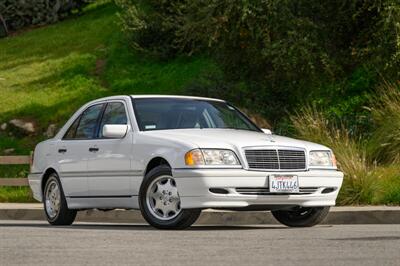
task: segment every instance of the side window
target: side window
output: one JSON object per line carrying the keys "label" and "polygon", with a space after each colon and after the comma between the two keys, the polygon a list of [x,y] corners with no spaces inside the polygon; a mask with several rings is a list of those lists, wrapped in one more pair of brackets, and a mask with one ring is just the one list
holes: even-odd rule
{"label": "side window", "polygon": [[99,137],[102,138],[102,130],[104,125],[109,124],[127,124],[127,117],[124,104],[120,102],[110,102],[112,103],[108,103],[103,115],[102,120],[100,124],[99,131]]}
{"label": "side window", "polygon": [[73,123],[69,128],[63,138],[64,139],[74,139],[75,137],[76,130],[78,126],[80,119],[80,115]]}
{"label": "side window", "polygon": [[82,115],[78,126],[76,130],[75,139],[90,139],[94,138],[96,128],[99,116],[101,113],[103,106],[103,104],[99,104],[90,107],[84,111]]}

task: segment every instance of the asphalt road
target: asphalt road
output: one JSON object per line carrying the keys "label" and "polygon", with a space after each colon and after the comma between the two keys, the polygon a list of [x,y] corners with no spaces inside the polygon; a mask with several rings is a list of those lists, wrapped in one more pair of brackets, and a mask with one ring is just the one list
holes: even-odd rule
{"label": "asphalt road", "polygon": [[101,265],[286,265],[400,265],[400,225],[323,225],[312,228],[286,228],[282,226],[196,226],[184,231],[164,231],[156,230],[146,225],[83,223],[78,223],[70,227],[51,227],[44,222],[16,221],[0,221],[0,265],[78,265],[82,264]]}

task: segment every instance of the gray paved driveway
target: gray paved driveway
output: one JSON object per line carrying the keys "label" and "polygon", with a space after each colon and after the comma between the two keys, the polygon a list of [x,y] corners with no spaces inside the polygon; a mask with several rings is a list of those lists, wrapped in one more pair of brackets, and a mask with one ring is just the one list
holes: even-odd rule
{"label": "gray paved driveway", "polygon": [[45,222],[23,221],[0,221],[0,265],[78,265],[82,264],[101,265],[266,265],[400,265],[400,225],[323,225],[312,228],[293,229],[275,225],[255,226],[196,226],[184,231],[164,231],[156,230],[146,225],[83,223],[78,223],[70,227],[50,227]]}

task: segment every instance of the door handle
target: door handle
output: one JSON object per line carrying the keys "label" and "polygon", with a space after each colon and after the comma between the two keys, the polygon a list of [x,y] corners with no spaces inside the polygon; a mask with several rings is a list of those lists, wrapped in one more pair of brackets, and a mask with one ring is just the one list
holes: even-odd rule
{"label": "door handle", "polygon": [[91,152],[95,152],[99,151],[99,148],[95,147],[90,147],[89,150]]}
{"label": "door handle", "polygon": [[67,149],[63,148],[59,148],[61,149],[58,149],[58,153],[63,153],[67,152]]}

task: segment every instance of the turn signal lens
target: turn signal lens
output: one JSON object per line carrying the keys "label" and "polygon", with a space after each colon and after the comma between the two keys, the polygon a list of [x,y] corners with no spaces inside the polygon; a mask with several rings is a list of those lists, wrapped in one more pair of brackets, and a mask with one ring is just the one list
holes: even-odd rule
{"label": "turn signal lens", "polygon": [[335,156],[333,152],[331,153],[332,155],[332,163],[334,167],[337,167],[337,161]]}
{"label": "turn signal lens", "polygon": [[185,154],[185,161],[186,165],[191,165],[189,166],[198,165],[241,165],[237,157],[234,152],[230,150],[220,149],[195,149],[190,151]]}
{"label": "turn signal lens", "polygon": [[195,149],[190,151],[185,154],[185,164],[188,165],[192,166],[197,165],[203,165],[205,164],[203,155],[200,149]]}

